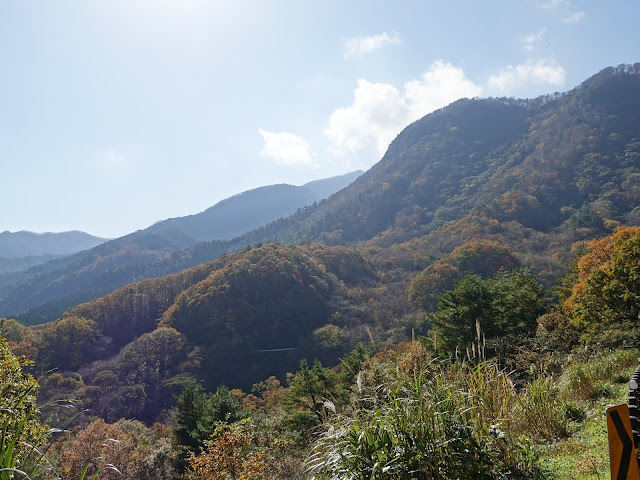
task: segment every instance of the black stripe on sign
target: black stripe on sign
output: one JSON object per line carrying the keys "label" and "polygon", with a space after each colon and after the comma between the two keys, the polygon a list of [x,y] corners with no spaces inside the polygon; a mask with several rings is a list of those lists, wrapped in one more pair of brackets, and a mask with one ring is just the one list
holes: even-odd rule
{"label": "black stripe on sign", "polygon": [[618,412],[614,410],[610,412],[611,418],[618,433],[620,439],[623,445],[623,449],[620,462],[618,473],[616,480],[627,480],[628,471],[631,458],[631,454],[633,450],[633,442],[629,437],[624,425]]}

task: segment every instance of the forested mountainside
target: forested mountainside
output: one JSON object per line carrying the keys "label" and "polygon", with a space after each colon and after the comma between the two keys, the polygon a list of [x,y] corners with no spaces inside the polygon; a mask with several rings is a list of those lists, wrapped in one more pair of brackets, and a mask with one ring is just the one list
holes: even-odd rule
{"label": "forested mountainside", "polygon": [[[571,244],[610,232],[617,225],[637,225],[640,221],[640,120],[640,64],[606,68],[569,92],[525,100],[511,98],[460,100],[408,126],[392,143],[382,160],[354,182],[350,187],[322,203],[233,240],[235,248],[271,239],[286,242],[322,241],[328,244],[361,244],[414,252],[417,258],[434,260],[446,255],[468,237],[489,238],[509,246],[523,263],[531,268],[550,285],[564,270],[564,265],[571,257]],[[211,245],[212,253],[221,246]],[[415,268],[425,268],[422,261]]]}
{"label": "forested mountainside", "polygon": [[415,259],[409,268],[419,272],[472,237],[488,239],[509,246],[521,262],[535,271],[547,285],[564,272],[573,242],[607,234],[617,225],[634,225],[639,222],[640,188],[640,64],[606,68],[567,93],[546,96],[530,100],[506,99],[462,99],[410,125],[394,140],[382,160],[350,185],[326,200],[232,240],[205,242],[170,254],[153,248],[158,237],[151,234],[125,247],[102,246],[112,252],[91,251],[74,263],[32,271],[3,292],[0,313],[5,314],[34,309],[22,318],[33,321],[51,320],[72,302],[59,300],[74,294],[77,300],[84,300],[135,279],[160,276],[215,259],[222,253],[273,240],[285,243],[320,241],[330,245],[361,245],[390,249],[389,255]]}
{"label": "forested mountainside", "polygon": [[[430,264],[426,259],[418,260],[414,249],[393,250],[376,247],[357,249],[316,243],[299,246],[270,243],[221,256],[217,260],[159,278],[132,283],[105,296],[72,308],[55,321],[29,328],[12,321],[4,324],[17,351],[33,358],[41,371],[57,368],[62,372],[78,371],[86,384],[102,387],[103,376],[109,375],[109,393],[97,387],[95,399],[86,399],[103,417],[115,420],[122,414],[121,398],[142,395],[127,416],[152,420],[166,406],[187,377],[195,377],[210,389],[223,383],[233,388],[249,388],[253,383],[273,375],[284,381],[286,372],[294,370],[301,358],[315,358],[331,364],[359,344],[374,341],[382,345],[427,333],[432,325],[422,312],[435,310],[427,300],[442,293],[464,274],[495,275],[503,269],[515,270],[522,265],[509,248],[487,239],[467,241],[410,282],[416,263]],[[504,279],[505,284],[534,278],[530,273]],[[440,281],[429,283],[434,271]]]}
{"label": "forested mountainside", "polygon": [[[7,275],[0,276],[0,315],[14,315],[37,307],[22,318],[28,323],[39,323],[54,319],[68,308],[107,293],[132,281],[153,276],[153,264],[171,253],[200,242],[233,237],[290,214],[325,198],[348,185],[362,172],[356,171],[343,175],[311,182],[301,186],[275,185],[258,188],[231,197],[198,214],[161,221],[145,229],[105,243],[94,248],[41,265],[43,261],[4,262],[0,258],[0,274],[4,265]],[[225,250],[222,246],[214,255],[209,255],[201,263],[214,259]],[[161,275],[182,269],[170,267],[162,271]],[[18,273],[36,265],[38,266],[20,275]]]}
{"label": "forested mountainside", "polygon": [[[0,378],[0,386],[20,389],[23,408],[3,425],[3,431],[22,433],[34,446],[45,442],[40,421],[58,426],[74,420],[78,426],[62,435],[48,453],[62,470],[80,478],[83,471],[96,471],[114,464],[140,478],[211,478],[212,473],[269,471],[267,478],[308,478],[309,471],[327,475],[348,472],[364,476],[375,460],[408,478],[418,466],[425,480],[447,468],[447,478],[475,478],[480,471],[488,478],[537,479],[570,478],[575,465],[596,477],[608,468],[602,446],[606,444],[602,406],[628,394],[628,380],[637,363],[640,332],[637,323],[640,310],[640,227],[619,227],[609,236],[589,242],[563,283],[566,288],[558,303],[531,272],[520,268],[507,248],[482,240],[456,248],[442,264],[468,273],[438,297],[437,310],[412,299],[414,310],[397,301],[407,289],[400,287],[389,264],[383,273],[356,249],[318,244],[295,246],[269,244],[220,257],[217,261],[158,279],[147,279],[71,310],[56,322],[28,328],[13,320],[1,320],[0,358],[10,374]],[[19,374],[25,367],[40,375],[41,420],[27,415],[35,406],[33,378]],[[11,394],[2,400],[13,407],[17,400]],[[74,406],[91,416],[74,417]]]}
{"label": "forested mountainside", "polygon": [[316,208],[307,210],[286,220],[286,225],[271,225],[245,236],[245,243],[275,237],[283,241],[321,240],[333,244],[366,241],[385,246],[419,237],[479,209],[502,223],[513,222],[540,232],[550,232],[565,225],[573,213],[587,203],[604,220],[637,223],[638,189],[637,183],[639,146],[640,64],[602,70],[570,92],[526,100],[512,98],[460,100],[409,125],[392,143],[382,160],[344,191]]}
{"label": "forested mountainside", "polygon": [[[108,295],[71,309],[57,321],[29,329],[15,322],[6,322],[4,326],[19,352],[35,357],[39,369],[57,368],[62,372],[78,371],[87,385],[96,385],[96,397],[88,400],[95,412],[105,418],[116,419],[124,414],[120,406],[126,396],[130,402],[128,416],[151,420],[171,402],[172,396],[183,384],[185,374],[195,375],[212,389],[221,382],[233,387],[249,388],[259,379],[278,374],[284,382],[284,373],[295,369],[301,359],[310,356],[332,361],[350,345],[366,339],[367,308],[351,305],[353,298],[374,294],[369,290],[377,281],[376,269],[356,251],[342,247],[328,247],[318,244],[301,247],[267,244],[260,247],[222,256],[216,261],[164,277],[131,284]],[[109,383],[109,393],[101,388]],[[362,297],[357,303],[367,303]],[[406,336],[404,329],[398,337]]]}

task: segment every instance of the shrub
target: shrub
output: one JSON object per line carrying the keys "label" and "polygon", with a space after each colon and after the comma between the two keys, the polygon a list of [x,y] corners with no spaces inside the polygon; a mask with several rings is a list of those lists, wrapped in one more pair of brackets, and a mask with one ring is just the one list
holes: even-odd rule
{"label": "shrub", "polygon": [[587,415],[586,409],[580,405],[570,401],[564,402],[564,411],[565,417],[569,420],[578,422],[582,422],[586,419]]}
{"label": "shrub", "polygon": [[112,479],[133,478],[140,480],[158,480],[177,477],[172,467],[176,448],[164,434],[162,426],[156,425],[151,429],[138,421],[122,419],[112,425],[99,418],[83,428],[77,427],[52,446],[51,455],[60,457],[59,466],[60,472],[64,477],[72,480],[86,478]]}
{"label": "shrub", "polygon": [[561,378],[561,389],[564,396],[570,398],[577,398],[581,400],[586,400],[592,397],[594,389],[594,381],[592,373],[590,372],[588,364],[572,362],[565,370]]}
{"label": "shrub", "polygon": [[577,361],[572,362],[565,370],[560,380],[562,394],[567,398],[577,398],[583,400],[611,396],[614,392],[611,382],[618,383],[625,383],[630,380],[632,373],[637,364],[638,350],[624,350],[620,349],[609,353],[601,355],[596,360],[588,360],[583,362]]}
{"label": "shrub", "polygon": [[269,444],[265,446],[257,445],[254,437],[256,426],[245,419],[234,424],[220,423],[213,433],[210,440],[206,441],[206,451],[197,456],[193,456],[188,459],[190,470],[190,478],[197,480],[210,480],[234,478],[240,478],[246,480],[275,480],[283,478],[287,475],[291,462],[289,458],[283,458],[283,449],[278,446],[279,438],[271,438]]}

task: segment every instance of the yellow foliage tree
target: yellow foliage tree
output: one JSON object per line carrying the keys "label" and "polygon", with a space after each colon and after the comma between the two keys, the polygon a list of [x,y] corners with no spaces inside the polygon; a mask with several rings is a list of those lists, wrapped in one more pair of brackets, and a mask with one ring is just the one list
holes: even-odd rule
{"label": "yellow foliage tree", "polygon": [[619,227],[610,235],[602,239],[594,240],[588,244],[586,253],[579,259],[575,268],[575,281],[571,294],[563,304],[564,311],[583,332],[583,340],[589,343],[603,342],[609,344],[637,344],[640,336],[640,227]]}

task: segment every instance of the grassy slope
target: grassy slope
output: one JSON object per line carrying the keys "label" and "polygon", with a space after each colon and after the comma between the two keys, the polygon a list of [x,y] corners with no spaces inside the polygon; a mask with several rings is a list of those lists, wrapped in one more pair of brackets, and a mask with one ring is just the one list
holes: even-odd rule
{"label": "grassy slope", "polygon": [[[614,383],[610,383],[602,378],[602,373],[597,373],[598,368],[593,368],[592,372],[597,380],[595,384],[583,390],[579,388],[569,396],[569,401],[581,407],[586,413],[585,421],[572,423],[573,434],[569,437],[550,444],[541,446],[541,458],[552,477],[559,480],[593,480],[608,479],[610,474],[606,413],[607,406],[625,403],[628,395],[628,382],[632,377],[636,364],[622,368],[626,364],[630,363],[640,352],[634,351],[627,351],[624,356],[630,361],[618,364],[622,367],[613,375]],[[589,394],[589,388],[593,388],[590,399],[583,400],[579,397]],[[567,382],[567,370],[562,379]],[[594,366],[598,366],[597,360]]]}

